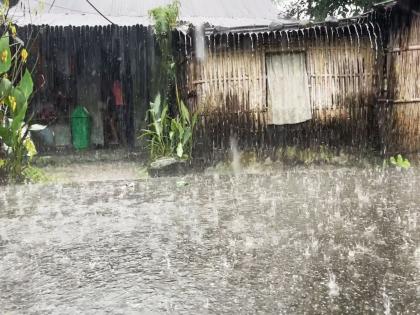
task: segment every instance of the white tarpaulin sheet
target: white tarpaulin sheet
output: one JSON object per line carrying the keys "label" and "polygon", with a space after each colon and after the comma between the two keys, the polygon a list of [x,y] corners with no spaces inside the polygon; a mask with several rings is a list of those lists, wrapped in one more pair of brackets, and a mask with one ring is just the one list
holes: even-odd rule
{"label": "white tarpaulin sheet", "polygon": [[266,59],[267,68],[268,100],[268,106],[270,114],[270,124],[275,125],[284,125],[301,123],[312,119],[312,114],[310,105],[310,101],[308,79],[306,67],[306,58],[305,53],[289,53],[268,55]]}

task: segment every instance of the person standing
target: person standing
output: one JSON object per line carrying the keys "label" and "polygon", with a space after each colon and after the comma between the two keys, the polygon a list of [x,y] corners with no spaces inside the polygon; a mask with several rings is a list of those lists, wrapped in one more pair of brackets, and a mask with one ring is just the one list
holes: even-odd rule
{"label": "person standing", "polygon": [[112,94],[113,94],[115,110],[117,115],[117,127],[120,141],[125,145],[127,141],[126,140],[126,127],[125,110],[125,106],[123,93],[122,84],[118,77],[114,80],[112,87]]}

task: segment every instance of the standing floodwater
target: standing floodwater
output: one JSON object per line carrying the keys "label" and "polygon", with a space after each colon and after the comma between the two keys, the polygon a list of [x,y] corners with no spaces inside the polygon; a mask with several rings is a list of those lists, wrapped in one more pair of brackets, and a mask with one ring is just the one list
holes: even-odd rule
{"label": "standing floodwater", "polygon": [[177,185],[177,178],[156,179],[139,182],[114,182],[65,185],[6,187],[0,192],[0,313],[13,314],[136,314],[140,313],[237,314],[267,313],[282,314],[420,314],[420,226],[419,201],[420,171],[390,172],[355,169],[296,169],[269,175],[245,175],[233,177],[216,175],[185,178],[189,186]]}

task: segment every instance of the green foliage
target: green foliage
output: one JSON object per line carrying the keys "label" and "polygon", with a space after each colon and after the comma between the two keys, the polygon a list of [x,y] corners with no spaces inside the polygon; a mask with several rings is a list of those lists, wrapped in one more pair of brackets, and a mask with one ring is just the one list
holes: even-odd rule
{"label": "green foliage", "polygon": [[283,5],[283,11],[287,16],[300,19],[304,18],[308,18],[319,21],[323,20],[328,16],[334,15],[332,16],[348,17],[360,14],[364,11],[368,10],[372,5],[381,1],[375,0],[294,0],[284,5],[284,0],[273,0],[276,4]]}
{"label": "green foliage", "polygon": [[28,105],[34,87],[31,74],[25,67],[27,55],[27,51],[23,47],[19,38],[17,40],[15,27],[7,21],[7,17],[2,16],[3,25],[2,29],[11,29],[11,35],[8,31],[4,31],[0,39],[0,156],[2,157],[0,162],[0,174],[3,182],[8,179],[17,182],[21,182],[25,180],[26,176],[30,175],[29,169],[31,160],[37,153],[35,146],[30,137],[30,132],[35,129],[39,130],[43,128],[42,126],[32,126],[25,121],[27,115]]}
{"label": "green foliage", "polygon": [[27,181],[31,183],[40,183],[47,182],[49,179],[41,169],[32,166],[28,166],[23,172],[26,181]]}
{"label": "green foliage", "polygon": [[149,151],[152,161],[164,157],[176,157],[182,159],[191,159],[193,143],[193,134],[197,119],[197,115],[191,115],[188,109],[181,100],[178,104],[178,110],[179,114],[172,119],[169,115],[169,109],[167,104],[162,99],[159,94],[150,106],[148,113],[149,124],[147,129],[142,131],[141,138],[147,138]]}
{"label": "green foliage", "polygon": [[168,100],[171,90],[174,88],[176,80],[176,66],[175,59],[172,52],[173,46],[173,38],[172,33],[178,22],[180,4],[179,1],[174,1],[173,3],[165,6],[158,7],[149,11],[149,14],[154,23],[155,33],[161,56],[159,75],[157,85],[163,98]]}
{"label": "green foliage", "polygon": [[9,33],[5,32],[0,39],[0,73],[3,74],[9,71],[11,67],[12,59],[12,55],[9,42]]}
{"label": "green foliage", "polygon": [[[175,1],[171,4],[155,8],[148,13],[154,21],[155,31],[161,54],[161,58],[160,85],[162,89],[150,106],[148,113],[149,128],[142,131],[141,138],[147,138],[151,159],[154,160],[164,157],[176,157],[180,159],[190,159],[192,154],[193,140],[194,129],[197,121],[197,115],[191,115],[186,105],[180,98],[177,83],[176,73],[177,73],[175,58],[172,52],[172,33],[178,22],[179,12],[179,1]],[[175,90],[176,98],[172,107],[169,103],[170,96]],[[176,110],[177,114],[172,117],[170,114],[170,108]]]}
{"label": "green foliage", "polygon": [[403,169],[409,169],[411,166],[411,164],[409,160],[404,158],[400,153],[399,155],[395,157],[391,157],[389,160],[389,162],[392,166]]}
{"label": "green foliage", "polygon": [[155,32],[158,37],[165,37],[169,36],[171,32],[176,26],[178,21],[180,4],[179,5],[179,1],[174,1],[173,3],[168,5],[155,8],[149,11],[149,15],[154,21]]}

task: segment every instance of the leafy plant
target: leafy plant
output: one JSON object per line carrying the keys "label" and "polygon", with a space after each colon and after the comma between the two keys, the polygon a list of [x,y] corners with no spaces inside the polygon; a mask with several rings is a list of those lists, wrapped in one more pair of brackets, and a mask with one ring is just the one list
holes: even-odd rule
{"label": "leafy plant", "polygon": [[171,4],[154,8],[148,12],[154,23],[155,34],[160,51],[161,56],[160,65],[161,68],[159,72],[160,74],[158,87],[160,87],[161,94],[164,99],[168,98],[168,94],[174,86],[174,82],[176,82],[176,66],[175,59],[172,52],[173,46],[173,31],[177,25],[178,21],[180,5],[178,0],[171,2]]}
{"label": "leafy plant", "polygon": [[51,179],[40,169],[29,165],[24,171],[25,180],[32,183],[40,183],[49,181]]}
{"label": "leafy plant", "polygon": [[[194,129],[197,121],[197,115],[192,115],[185,104],[181,99],[177,83],[175,58],[172,52],[172,33],[178,22],[179,10],[179,1],[175,1],[171,4],[155,8],[148,13],[154,21],[155,33],[159,46],[161,54],[161,69],[160,73],[161,77],[160,84],[163,88],[162,91],[151,104],[147,117],[149,122],[148,129],[142,131],[141,138],[147,138],[148,146],[152,160],[164,157],[176,157],[182,159],[190,159],[192,154],[193,140]],[[172,101],[169,96],[175,91],[176,97]],[[169,115],[171,110],[177,113],[174,115]],[[168,102],[173,101],[172,105]]]}
{"label": "leafy plant", "polygon": [[390,160],[390,164],[396,167],[403,169],[409,169],[411,166],[411,164],[409,160],[404,158],[400,153],[397,157],[391,157]]}
{"label": "leafy plant", "polygon": [[147,138],[149,150],[152,160],[155,160],[164,157],[176,157],[182,159],[187,159],[191,158],[193,142],[193,133],[197,120],[197,114],[191,115],[188,109],[181,100],[178,104],[178,109],[179,113],[176,117],[172,118],[169,115],[169,109],[168,104],[164,102],[159,94],[151,104],[148,113],[148,118],[150,122],[147,129],[142,131],[141,138]]}
{"label": "leafy plant", "polygon": [[[25,171],[29,166],[31,160],[37,153],[35,146],[30,137],[30,132],[34,130],[40,130],[45,127],[38,125],[30,125],[25,120],[27,113],[29,101],[33,91],[33,83],[31,74],[26,68],[26,62],[28,57],[28,53],[22,44],[21,40],[17,38],[15,26],[8,22],[6,17],[2,14],[3,27],[4,31],[0,39],[0,158],[0,172],[5,182],[5,176],[14,181],[23,181],[25,177]],[[8,6],[6,2],[3,6]]]}

